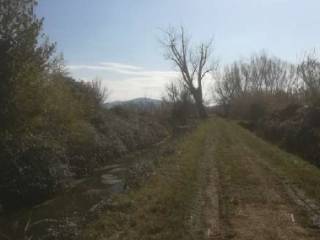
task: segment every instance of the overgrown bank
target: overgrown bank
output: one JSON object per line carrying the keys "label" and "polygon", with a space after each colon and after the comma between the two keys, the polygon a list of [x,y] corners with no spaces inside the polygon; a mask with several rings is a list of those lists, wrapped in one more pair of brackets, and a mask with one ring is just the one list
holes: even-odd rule
{"label": "overgrown bank", "polygon": [[199,170],[204,151],[207,134],[211,126],[211,121],[203,122],[194,132],[183,137],[174,154],[170,156],[161,158],[158,162],[156,169],[146,184],[139,189],[135,189],[126,195],[121,195],[115,198],[116,207],[106,212],[101,218],[86,229],[82,239],[135,239],[139,240],[146,239],[193,239],[193,230],[190,223],[194,200],[197,196],[201,179]]}
{"label": "overgrown bank", "polygon": [[304,159],[282,150],[278,146],[268,143],[261,138],[253,134],[248,130],[243,128],[233,121],[220,120],[221,128],[226,127],[228,131],[234,135],[234,141],[240,141],[247,147],[254,152],[260,164],[271,171],[270,173],[275,174],[284,184],[291,185],[300,189],[305,197],[315,200],[318,204],[320,201],[320,186],[318,183],[320,179],[320,170],[312,164],[309,163]]}
{"label": "overgrown bank", "polygon": [[166,131],[153,114],[131,111],[113,111],[105,109],[104,105],[107,93],[98,81],[88,82],[76,81],[70,77],[66,71],[62,60],[55,52],[55,47],[42,32],[43,20],[35,15],[36,0],[4,0],[0,5],[0,134],[0,209],[11,210],[39,203],[65,187],[70,179],[89,174],[96,167],[106,164],[111,159],[132,151],[149,146],[161,140],[166,135]]}
{"label": "overgrown bank", "polygon": [[284,108],[273,112],[270,115],[266,116],[255,123],[251,122],[243,122],[243,126],[255,132],[260,136],[276,144],[282,148],[301,157],[319,167],[320,167],[320,118],[320,111],[318,107],[308,106],[303,106],[296,104],[291,104]]}

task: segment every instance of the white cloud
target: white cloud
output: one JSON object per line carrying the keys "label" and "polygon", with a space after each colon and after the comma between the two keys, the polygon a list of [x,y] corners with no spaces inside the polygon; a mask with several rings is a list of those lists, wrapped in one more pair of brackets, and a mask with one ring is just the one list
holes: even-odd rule
{"label": "white cloud", "polygon": [[[86,81],[90,81],[96,78],[100,79],[103,85],[111,91],[111,95],[109,101],[120,100],[127,100],[140,97],[147,97],[160,99],[163,95],[165,86],[169,81],[177,79],[179,76],[179,72],[173,71],[147,70],[141,67],[119,63],[109,62],[104,62],[94,65],[70,65],[66,67],[74,78]],[[204,82],[204,95],[207,100],[211,100],[212,79],[209,74]]]}
{"label": "white cloud", "polygon": [[99,64],[101,64],[101,65],[112,68],[116,69],[120,69],[135,70],[140,70],[143,68],[135,66],[126,64],[119,63],[113,62],[103,62]]}
{"label": "white cloud", "polygon": [[103,62],[96,65],[68,65],[67,68],[72,71],[77,70],[96,70],[107,71],[116,73],[132,75],[139,76],[152,76],[156,74],[159,75],[166,75],[164,76],[173,75],[177,73],[178,72],[172,71],[147,71],[140,67],[118,63],[108,62]]}
{"label": "white cloud", "polygon": [[145,97],[160,98],[163,92],[165,84],[169,81],[178,77],[179,76],[178,72],[172,71],[146,70],[141,67],[119,63],[111,62],[104,62],[94,65],[71,65],[67,66],[71,75],[77,79],[90,80],[97,78],[101,79],[104,86],[111,90],[111,100],[125,100],[140,97]]}
{"label": "white cloud", "polygon": [[72,71],[73,70],[85,69],[90,70],[107,70],[107,68],[103,66],[99,65],[67,65],[67,68]]}

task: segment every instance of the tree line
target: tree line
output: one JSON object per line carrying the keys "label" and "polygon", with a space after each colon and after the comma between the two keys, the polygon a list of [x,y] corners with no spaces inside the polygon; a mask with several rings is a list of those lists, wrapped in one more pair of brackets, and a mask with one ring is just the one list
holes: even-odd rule
{"label": "tree line", "polygon": [[319,133],[320,121],[320,60],[315,53],[308,54],[300,63],[295,64],[289,63],[276,57],[272,57],[265,53],[252,56],[249,60],[237,61],[225,67],[215,86],[214,93],[218,105],[216,109],[218,113],[226,117],[240,120],[243,125],[248,128],[255,131],[260,135],[276,143],[287,150],[301,156],[316,165],[320,167],[320,137]]}
{"label": "tree line", "polygon": [[226,67],[216,83],[214,91],[216,101],[222,108],[224,114],[251,120],[257,120],[269,111],[273,111],[281,108],[291,103],[313,106],[318,106],[320,102],[319,100],[320,80],[320,60],[313,54],[309,55],[299,64],[291,64],[276,57],[272,57],[265,53],[252,56],[248,61],[239,60]]}

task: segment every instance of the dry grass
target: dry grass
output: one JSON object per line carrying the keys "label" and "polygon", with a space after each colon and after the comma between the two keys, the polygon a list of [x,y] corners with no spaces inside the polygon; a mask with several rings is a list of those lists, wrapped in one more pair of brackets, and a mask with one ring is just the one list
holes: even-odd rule
{"label": "dry grass", "polygon": [[[205,121],[192,133],[184,137],[176,149],[175,154],[161,159],[154,173],[143,187],[133,190],[128,194],[116,196],[112,207],[99,219],[85,230],[83,239],[115,239],[148,240],[204,239],[205,225],[203,210],[199,193],[206,185],[204,181],[207,169],[210,173],[211,162],[215,161],[220,173],[219,183],[221,192],[219,192],[221,232],[226,238],[234,236],[235,232],[244,236],[259,232],[263,228],[272,237],[283,234],[291,237],[291,226],[289,220],[285,222],[285,227],[281,228],[277,224],[281,216],[286,219],[287,212],[294,212],[302,221],[305,213],[291,201],[285,192],[282,182],[296,186],[305,191],[307,197],[320,201],[320,170],[299,158],[285,152],[255,136],[235,123],[219,119]],[[235,217],[239,212],[247,211],[252,218],[247,219],[248,227],[243,220],[237,222]],[[304,232],[304,224],[295,226],[295,228]],[[278,208],[281,204],[285,204],[280,213]],[[198,207],[198,215],[192,212]],[[192,215],[200,219],[190,220]],[[255,220],[255,216],[264,216]],[[244,206],[252,206],[249,210]],[[205,158],[207,165],[203,165]],[[279,233],[273,232],[277,228]],[[253,225],[257,228],[252,230]],[[262,225],[257,225],[260,221]]]}
{"label": "dry grass", "polygon": [[210,126],[210,122],[203,122],[201,126],[192,133],[183,138],[177,148],[176,153],[172,156],[162,158],[157,169],[146,185],[125,195],[119,196],[114,199],[115,205],[112,209],[108,210],[101,218],[86,229],[82,239],[125,239],[136,240],[164,239],[168,240],[185,239],[192,239],[190,227],[188,223],[191,215],[192,203],[197,194],[199,182],[199,164],[202,157],[206,134]]}
{"label": "dry grass", "polygon": [[282,150],[276,146],[265,141],[243,128],[234,123],[230,125],[233,129],[233,131],[237,133],[241,139],[260,156],[277,175],[290,183],[296,185],[298,188],[303,189],[307,196],[319,202],[320,202],[320,171],[317,167],[302,159],[301,158],[289,153]]}

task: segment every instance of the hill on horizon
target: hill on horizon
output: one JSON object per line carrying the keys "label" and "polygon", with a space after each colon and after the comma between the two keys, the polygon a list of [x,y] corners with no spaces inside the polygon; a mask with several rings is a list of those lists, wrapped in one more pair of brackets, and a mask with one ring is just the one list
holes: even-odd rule
{"label": "hill on horizon", "polygon": [[162,101],[158,99],[146,98],[147,97],[143,97],[139,98],[135,98],[130,100],[120,101],[114,101],[105,103],[105,107],[109,109],[120,106],[125,107],[137,109],[142,110],[148,110],[150,109],[159,107],[161,105]]}

